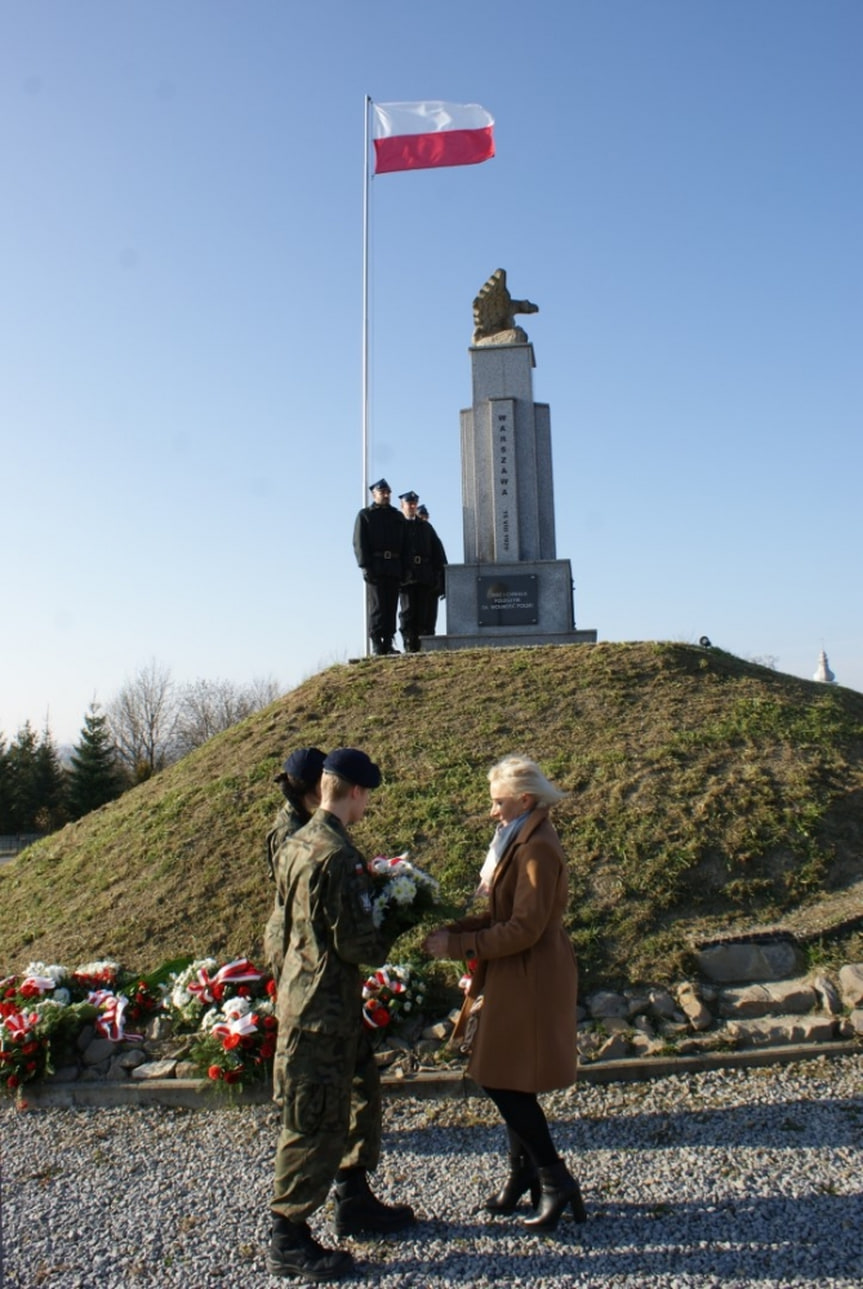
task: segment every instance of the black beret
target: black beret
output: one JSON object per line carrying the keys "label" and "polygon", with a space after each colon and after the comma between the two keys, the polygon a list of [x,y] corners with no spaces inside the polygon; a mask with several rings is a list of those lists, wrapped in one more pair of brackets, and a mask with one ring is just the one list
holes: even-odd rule
{"label": "black beret", "polygon": [[298,749],[289,755],[284,764],[283,773],[310,786],[315,786],[319,781],[326,755],[322,750],[313,747]]}
{"label": "black beret", "polygon": [[399,499],[405,501],[412,503],[415,503],[419,501],[419,496],[413,491],[409,491],[403,494],[400,494]]}
{"label": "black beret", "polygon": [[361,750],[352,748],[339,748],[329,753],[323,765],[324,772],[330,772],[357,786],[372,789],[377,788],[382,780],[379,767]]}

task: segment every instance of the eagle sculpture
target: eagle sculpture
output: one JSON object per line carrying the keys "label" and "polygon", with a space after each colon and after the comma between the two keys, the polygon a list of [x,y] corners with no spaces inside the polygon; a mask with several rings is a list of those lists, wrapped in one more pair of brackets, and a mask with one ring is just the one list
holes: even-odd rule
{"label": "eagle sculpture", "polygon": [[538,306],[527,300],[512,300],[506,285],[506,271],[498,268],[481,288],[473,304],[474,329],[472,343],[476,345],[526,343],[528,339],[526,332],[514,323],[514,314],[538,313]]}

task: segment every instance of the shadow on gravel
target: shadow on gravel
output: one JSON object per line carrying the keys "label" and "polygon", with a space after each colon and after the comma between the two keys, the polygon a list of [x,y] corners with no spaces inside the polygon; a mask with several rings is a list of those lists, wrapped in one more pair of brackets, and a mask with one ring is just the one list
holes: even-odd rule
{"label": "shadow on gravel", "polygon": [[[787,1136],[787,1145],[796,1148],[816,1148],[863,1145],[863,1100],[848,1098],[815,1101],[801,1100],[763,1107],[754,1106],[617,1116],[608,1119],[571,1117],[550,1119],[552,1134],[561,1150],[585,1151],[592,1149],[672,1148],[706,1146],[727,1146],[737,1140],[751,1148],[760,1145],[781,1149],[781,1137]],[[433,1125],[435,1131],[386,1128],[396,1150],[407,1148],[419,1155],[441,1153],[441,1134],[451,1133],[453,1151],[462,1148],[475,1152],[502,1150],[504,1127],[460,1126],[449,1129]]]}

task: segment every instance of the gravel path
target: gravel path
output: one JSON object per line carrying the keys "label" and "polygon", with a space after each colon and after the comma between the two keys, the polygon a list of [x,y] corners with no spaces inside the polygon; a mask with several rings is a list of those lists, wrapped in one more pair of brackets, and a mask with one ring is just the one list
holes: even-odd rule
{"label": "gravel path", "polygon": [[[410,1200],[422,1221],[405,1236],[376,1242],[347,1241],[361,1264],[352,1283],[391,1289],[502,1285],[576,1289],[704,1289],[715,1287],[860,1286],[863,1275],[863,1056],[780,1067],[674,1076],[643,1084],[586,1085],[545,1099],[557,1143],[582,1181],[590,1216],[585,1228],[563,1219],[555,1236],[526,1236],[517,1217],[493,1220],[475,1210],[503,1174],[503,1131],[484,1099],[389,1100],[385,1109],[385,1154],[374,1187],[383,1198]],[[287,1283],[269,1278],[265,1267],[270,1179],[276,1132],[275,1109],[256,1107],[201,1110],[151,1109],[51,1110],[23,1113],[2,1107],[2,1276],[4,1289],[144,1289],[203,1289]],[[329,1205],[312,1220],[320,1239],[333,1243]]]}

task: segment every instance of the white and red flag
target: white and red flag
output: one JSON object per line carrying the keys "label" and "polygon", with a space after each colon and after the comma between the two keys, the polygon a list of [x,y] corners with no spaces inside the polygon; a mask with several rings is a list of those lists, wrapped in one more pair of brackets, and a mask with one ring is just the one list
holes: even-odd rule
{"label": "white and red flag", "polygon": [[493,119],[489,112],[478,104],[460,104],[438,101],[373,104],[374,174],[406,170],[476,164],[494,157]]}

